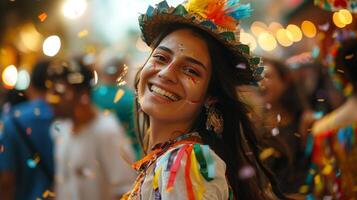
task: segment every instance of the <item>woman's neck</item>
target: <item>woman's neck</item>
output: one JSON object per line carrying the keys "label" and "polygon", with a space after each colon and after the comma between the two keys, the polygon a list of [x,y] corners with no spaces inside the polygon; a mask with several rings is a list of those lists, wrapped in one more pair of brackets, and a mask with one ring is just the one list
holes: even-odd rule
{"label": "woman's neck", "polygon": [[185,123],[180,123],[174,122],[176,123],[172,123],[165,121],[158,120],[150,117],[150,126],[151,132],[149,136],[149,142],[148,146],[149,148],[157,144],[166,142],[170,140],[174,139],[188,132],[191,126],[191,124]]}

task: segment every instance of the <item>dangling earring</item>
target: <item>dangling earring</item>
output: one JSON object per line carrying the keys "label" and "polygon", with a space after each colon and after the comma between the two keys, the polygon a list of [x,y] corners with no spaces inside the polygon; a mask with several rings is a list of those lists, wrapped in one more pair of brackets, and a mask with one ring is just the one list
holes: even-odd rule
{"label": "dangling earring", "polygon": [[208,131],[212,131],[216,133],[217,134],[221,134],[223,131],[223,125],[224,123],[222,114],[215,106],[215,105],[218,101],[215,99],[210,98],[206,101],[205,105],[207,118],[206,123],[206,128]]}

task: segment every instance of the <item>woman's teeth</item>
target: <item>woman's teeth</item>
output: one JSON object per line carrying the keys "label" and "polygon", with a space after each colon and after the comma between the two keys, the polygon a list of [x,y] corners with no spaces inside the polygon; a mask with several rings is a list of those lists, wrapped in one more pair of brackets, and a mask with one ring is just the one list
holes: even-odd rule
{"label": "woman's teeth", "polygon": [[155,93],[165,97],[171,100],[172,101],[178,101],[179,99],[176,95],[169,92],[158,87],[154,85],[152,85],[151,88],[150,88],[152,92],[156,92]]}

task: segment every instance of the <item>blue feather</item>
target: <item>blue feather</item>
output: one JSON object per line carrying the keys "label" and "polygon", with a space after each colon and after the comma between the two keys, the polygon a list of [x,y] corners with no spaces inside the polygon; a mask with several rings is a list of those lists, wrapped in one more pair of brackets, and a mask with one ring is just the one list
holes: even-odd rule
{"label": "blue feather", "polygon": [[[232,11],[229,15],[230,16],[236,19],[237,20],[248,17],[250,16],[253,10],[251,8],[250,4],[243,4],[245,5],[241,5]],[[236,1],[238,0],[234,0],[232,1]]]}

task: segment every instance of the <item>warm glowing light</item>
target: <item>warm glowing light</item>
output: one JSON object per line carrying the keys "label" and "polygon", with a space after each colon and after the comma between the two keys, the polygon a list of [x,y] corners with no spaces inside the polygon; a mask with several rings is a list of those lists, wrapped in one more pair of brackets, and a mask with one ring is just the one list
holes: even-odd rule
{"label": "warm glowing light", "polygon": [[59,37],[55,35],[51,36],[48,36],[50,37],[46,38],[43,44],[43,50],[44,54],[51,57],[56,55],[59,51],[61,46],[61,41]]}
{"label": "warm glowing light", "polygon": [[285,47],[291,46],[293,44],[292,37],[288,31],[282,28],[278,30],[276,36],[277,40],[279,43],[281,45]]}
{"label": "warm glowing light", "polygon": [[267,25],[262,22],[258,21],[256,21],[252,23],[251,28],[251,32],[257,37],[261,34],[267,32],[268,28]]}
{"label": "warm glowing light", "polygon": [[333,21],[335,25],[339,28],[343,28],[347,25],[345,24],[341,21],[341,20],[339,12],[334,12],[333,17]]}
{"label": "warm glowing light", "polygon": [[283,28],[283,27],[280,23],[276,22],[273,22],[269,24],[269,29],[273,34],[277,34],[277,31]]}
{"label": "warm glowing light", "polygon": [[287,26],[286,30],[290,32],[293,38],[292,40],[293,42],[297,42],[301,40],[302,38],[302,33],[299,27],[293,24],[291,24]]}
{"label": "warm glowing light", "polygon": [[62,8],[63,13],[65,17],[72,19],[75,19],[81,16],[85,11],[87,7],[87,2],[84,0],[67,0],[64,4]]}
{"label": "warm glowing light", "polygon": [[240,42],[243,44],[245,44],[249,46],[251,51],[254,51],[256,48],[257,44],[255,38],[250,34],[245,32],[241,32],[240,35]]}
{"label": "warm glowing light", "polygon": [[303,33],[306,37],[311,38],[315,37],[317,32],[316,26],[310,21],[306,21],[308,20],[302,22],[301,27]]}
{"label": "warm glowing light", "polygon": [[37,31],[35,27],[32,23],[28,23],[21,28],[20,33],[20,38],[19,42],[21,42],[27,50],[36,51],[40,50],[42,41],[43,39],[41,34]]}
{"label": "warm glowing light", "polygon": [[2,80],[4,84],[5,87],[9,88],[13,88],[15,85],[17,81],[18,74],[17,72],[17,68],[13,65],[9,65],[11,66],[6,67],[2,73]]}
{"label": "warm glowing light", "polygon": [[353,19],[352,15],[349,10],[345,9],[342,9],[338,11],[338,15],[340,20],[343,24],[347,25],[352,23]]}
{"label": "warm glowing light", "polygon": [[30,81],[30,77],[29,73],[25,70],[21,70],[18,72],[17,81],[15,87],[18,90],[25,90],[29,87]]}
{"label": "warm glowing light", "polygon": [[262,33],[258,38],[258,43],[263,50],[267,51],[271,51],[276,48],[277,44],[276,40],[275,40],[274,36],[269,33],[265,32],[267,33]]}

